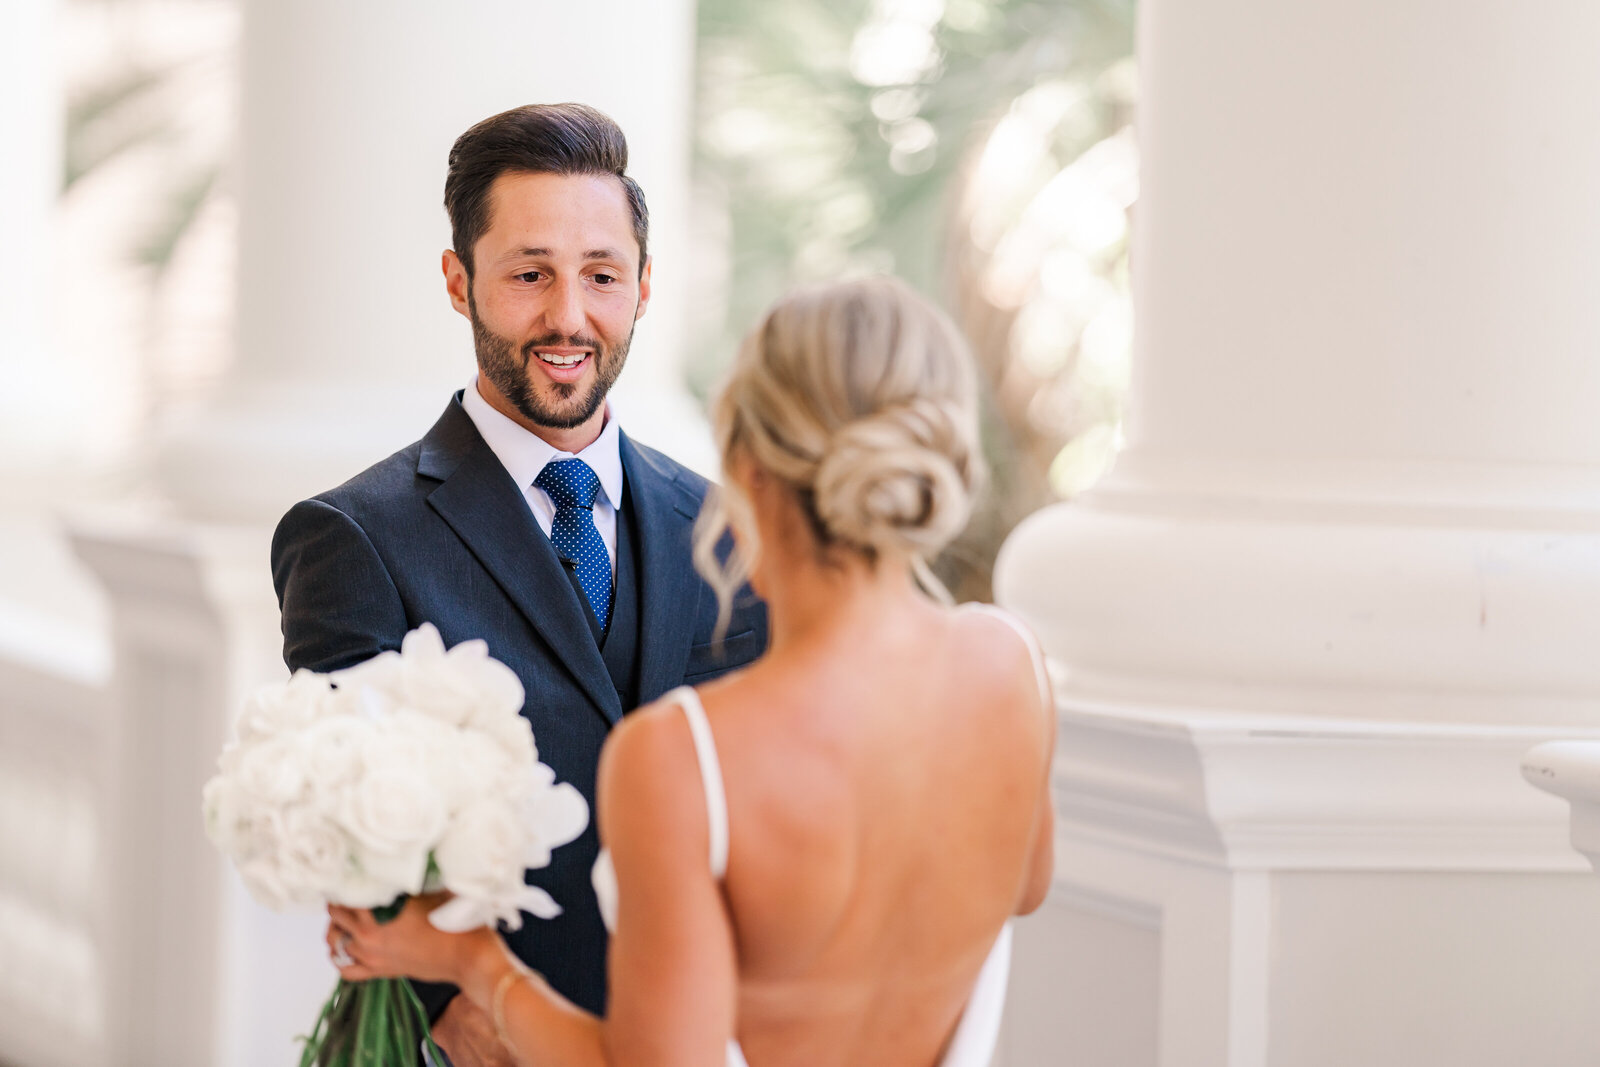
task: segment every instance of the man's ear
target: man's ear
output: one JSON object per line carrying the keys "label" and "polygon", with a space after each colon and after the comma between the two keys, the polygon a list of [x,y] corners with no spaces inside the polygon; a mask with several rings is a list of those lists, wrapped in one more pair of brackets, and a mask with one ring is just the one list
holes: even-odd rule
{"label": "man's ear", "polygon": [[644,314],[651,296],[651,281],[653,262],[653,257],[647,256],[644,262],[639,281],[639,297],[635,317],[636,321]]}
{"label": "man's ear", "polygon": [[442,253],[441,267],[445,278],[447,291],[454,309],[464,317],[471,318],[469,296],[471,281],[470,274],[454,250],[448,249]]}

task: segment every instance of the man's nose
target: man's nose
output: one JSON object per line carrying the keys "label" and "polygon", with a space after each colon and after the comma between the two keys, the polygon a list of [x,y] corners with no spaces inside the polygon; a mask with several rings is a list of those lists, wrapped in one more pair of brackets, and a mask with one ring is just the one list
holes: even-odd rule
{"label": "man's nose", "polygon": [[570,337],[586,332],[584,328],[586,318],[580,279],[571,278],[557,278],[548,291],[549,299],[545,309],[545,323],[549,331]]}

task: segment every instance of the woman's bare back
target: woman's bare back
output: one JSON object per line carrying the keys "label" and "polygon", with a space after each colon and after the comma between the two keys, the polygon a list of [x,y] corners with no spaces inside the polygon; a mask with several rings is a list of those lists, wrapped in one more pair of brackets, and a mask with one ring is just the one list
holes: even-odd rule
{"label": "woman's bare back", "polygon": [[[823,640],[774,652],[748,671],[701,691],[721,758],[730,816],[731,844],[725,887],[737,939],[739,1040],[753,1064],[933,1064],[955,1024],[1004,919],[1035,904],[1041,818],[1047,822],[1046,778],[1053,733],[1029,650],[1009,624],[986,613],[912,604],[896,617],[834,631]],[[1048,878],[1048,825],[1041,857]]]}

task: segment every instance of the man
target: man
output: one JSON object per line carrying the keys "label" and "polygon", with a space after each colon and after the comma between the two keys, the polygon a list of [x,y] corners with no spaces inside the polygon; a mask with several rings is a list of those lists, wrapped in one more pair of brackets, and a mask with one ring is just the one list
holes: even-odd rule
{"label": "man", "polygon": [[[754,659],[766,645],[765,610],[746,595],[721,648],[712,644],[716,597],[692,569],[691,532],[708,484],[667,457],[630,441],[611,417],[605,396],[625,363],[635,323],[649,305],[652,264],[647,253],[648,217],[642,190],[626,174],[627,142],[612,120],[586,105],[525,106],[491,117],[462,134],[451,151],[445,192],[454,248],[443,253],[443,272],[452,305],[471,322],[479,372],[422,439],[335,489],[291,508],[276,530],[271,557],[290,669],[337,670],[399,646],[405,633],[426,621],[437,626],[447,645],[478,637],[521,678],[540,757],[593,804],[600,745],[621,715],[679,685],[703,681]],[[577,1005],[604,1012],[606,939],[589,879],[598,846],[593,818],[583,838],[556,851],[549,867],[528,874],[565,908],[555,920],[530,919],[507,939],[514,951]],[[457,1065],[504,1062],[490,1022],[447,987],[422,987],[438,1039]]]}

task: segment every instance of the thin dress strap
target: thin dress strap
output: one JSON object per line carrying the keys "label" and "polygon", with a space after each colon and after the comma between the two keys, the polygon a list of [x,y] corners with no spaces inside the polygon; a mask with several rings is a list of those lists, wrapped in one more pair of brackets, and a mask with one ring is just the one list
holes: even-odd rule
{"label": "thin dress strap", "polygon": [[978,602],[967,602],[963,607],[983,612],[1008,624],[1023,640],[1028,650],[1040,688],[1041,697],[1046,708],[1054,713],[1055,703],[1054,688],[1049,675],[1043,650],[1033,632],[1012,613],[995,605]]}
{"label": "thin dress strap", "polygon": [[670,693],[665,699],[675,702],[682,709],[693,740],[705,794],[710,848],[710,869],[714,878],[720,882],[726,874],[729,849],[729,823],[725,792],[716,746],[702,703],[693,687],[683,686]]}

